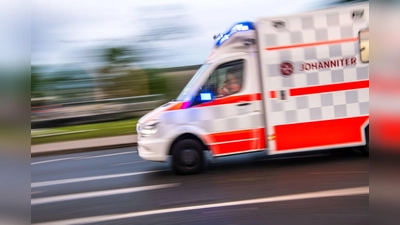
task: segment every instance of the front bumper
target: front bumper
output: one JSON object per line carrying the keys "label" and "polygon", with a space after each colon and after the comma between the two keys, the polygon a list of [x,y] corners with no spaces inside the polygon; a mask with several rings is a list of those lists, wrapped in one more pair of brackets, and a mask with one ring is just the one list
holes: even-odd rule
{"label": "front bumper", "polygon": [[153,161],[164,162],[168,160],[169,154],[169,146],[170,140],[168,139],[153,139],[149,137],[144,138],[142,137],[138,137],[138,153],[141,158],[148,161]]}

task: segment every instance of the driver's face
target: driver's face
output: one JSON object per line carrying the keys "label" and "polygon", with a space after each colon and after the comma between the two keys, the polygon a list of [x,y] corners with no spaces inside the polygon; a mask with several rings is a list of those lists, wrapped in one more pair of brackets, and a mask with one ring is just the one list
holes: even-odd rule
{"label": "driver's face", "polygon": [[235,75],[229,74],[226,75],[226,79],[225,83],[229,85],[233,83],[236,83],[237,81],[237,79],[233,76]]}

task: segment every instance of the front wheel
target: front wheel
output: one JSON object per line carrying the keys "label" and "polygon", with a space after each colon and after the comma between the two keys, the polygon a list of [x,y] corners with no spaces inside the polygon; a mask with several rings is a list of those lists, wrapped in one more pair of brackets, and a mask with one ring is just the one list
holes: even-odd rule
{"label": "front wheel", "polygon": [[179,174],[193,174],[198,173],[202,171],[204,167],[204,156],[202,146],[198,141],[191,139],[185,139],[178,142],[173,146],[172,153],[172,166],[174,171]]}

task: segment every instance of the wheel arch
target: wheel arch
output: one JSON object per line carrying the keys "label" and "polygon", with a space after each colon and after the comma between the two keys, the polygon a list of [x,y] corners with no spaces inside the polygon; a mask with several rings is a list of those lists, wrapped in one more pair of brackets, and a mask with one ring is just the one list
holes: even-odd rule
{"label": "wheel arch", "polygon": [[188,139],[192,139],[198,141],[203,146],[203,150],[209,151],[210,149],[208,145],[199,137],[199,135],[194,134],[190,132],[186,132],[181,134],[175,138],[174,139],[171,143],[168,148],[168,154],[170,155],[172,154],[172,150],[175,144],[182,140]]}

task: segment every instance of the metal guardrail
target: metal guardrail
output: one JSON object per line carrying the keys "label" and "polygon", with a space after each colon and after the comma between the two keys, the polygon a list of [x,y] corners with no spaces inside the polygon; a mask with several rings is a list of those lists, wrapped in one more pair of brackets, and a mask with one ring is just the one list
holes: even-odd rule
{"label": "metal guardrail", "polygon": [[149,95],[139,96],[120,98],[116,98],[100,100],[89,101],[75,102],[65,103],[61,105],[65,106],[69,106],[88,105],[100,104],[115,103],[132,103],[143,102],[154,101],[163,100],[164,98],[164,94],[155,94],[153,95]]}
{"label": "metal guardrail", "polygon": [[78,123],[85,123],[85,120],[89,120],[100,117],[110,119],[121,117],[129,113],[143,112],[151,110],[159,106],[165,102],[164,95],[148,95],[146,96],[138,96],[126,98],[118,98],[93,101],[77,102],[63,104],[56,108],[49,110],[32,114],[31,115],[31,125],[35,126],[40,123],[44,123],[48,124],[53,122],[57,124],[62,121],[81,121]]}

